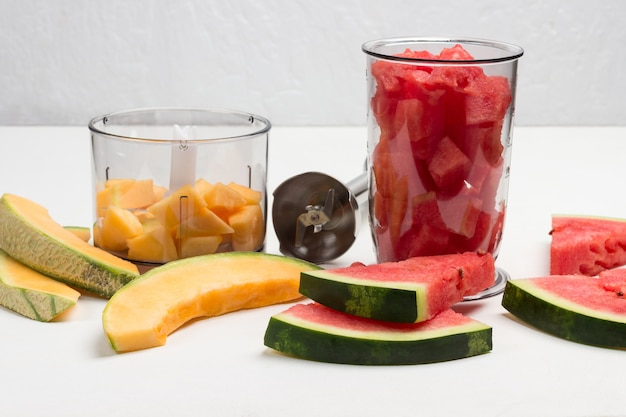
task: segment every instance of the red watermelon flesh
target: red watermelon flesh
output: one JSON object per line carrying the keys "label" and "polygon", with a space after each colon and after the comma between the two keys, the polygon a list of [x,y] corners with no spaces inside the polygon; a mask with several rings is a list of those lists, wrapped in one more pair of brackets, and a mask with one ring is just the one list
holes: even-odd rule
{"label": "red watermelon flesh", "polygon": [[349,267],[325,270],[334,276],[347,277],[357,282],[362,280],[366,286],[368,281],[384,283],[391,288],[395,285],[406,286],[424,286],[425,290],[427,306],[423,306],[429,318],[459,302],[466,296],[473,295],[493,285],[495,280],[495,266],[493,257],[489,254],[478,254],[473,251],[461,254],[456,254],[412,257],[402,261],[367,265],[356,263]]}
{"label": "red watermelon flesh", "polygon": [[355,316],[331,309],[318,303],[308,303],[306,304],[297,304],[289,308],[282,313],[307,322],[322,325],[328,330],[334,328],[341,333],[341,330],[350,330],[355,332],[364,334],[376,332],[383,332],[389,335],[393,333],[400,334],[405,333],[422,332],[462,325],[475,321],[466,316],[451,309],[448,309],[440,313],[431,319],[418,323],[401,323],[387,322]]}
{"label": "red watermelon flesh", "polygon": [[585,216],[575,216],[553,215],[552,222],[550,256],[550,274],[555,275],[578,274],[592,276],[596,275],[602,271],[620,266],[626,265],[626,220]]}
{"label": "red watermelon flesh", "polygon": [[608,291],[601,283],[598,278],[575,275],[557,275],[547,277],[535,278],[533,282],[539,287],[549,292],[558,297],[593,310],[615,314],[626,315],[626,300],[613,291]]}
{"label": "red watermelon flesh", "polygon": [[608,291],[614,292],[618,297],[626,297],[626,269],[619,268],[617,269],[608,270],[600,272],[598,278],[600,286],[604,289]]}
{"label": "red watermelon flesh", "polygon": [[[408,255],[414,256],[453,253],[457,250],[456,242],[462,242],[469,251],[487,250],[499,246],[490,237],[501,235],[485,228],[497,227],[503,212],[497,193],[504,164],[503,154],[505,150],[501,138],[503,122],[513,98],[506,78],[486,75],[480,67],[467,65],[451,66],[429,65],[428,61],[415,65],[378,61],[372,65],[371,72],[377,83],[376,91],[371,101],[371,107],[380,131],[380,138],[372,154],[373,170],[371,216],[375,225],[374,236],[380,262],[401,260]],[[471,55],[458,45],[444,50],[438,56],[424,51],[405,51],[401,56],[425,59],[472,60]],[[446,208],[459,207],[459,211],[445,210],[444,227],[431,221],[440,218],[430,210],[422,217],[423,210],[415,205],[421,203],[421,196],[432,192]],[[427,234],[433,227],[437,230],[430,245]],[[481,212],[481,228],[476,227]],[[466,193],[468,187],[472,189],[472,193]],[[473,231],[481,235],[468,235]],[[480,208],[477,199],[482,201]]]}

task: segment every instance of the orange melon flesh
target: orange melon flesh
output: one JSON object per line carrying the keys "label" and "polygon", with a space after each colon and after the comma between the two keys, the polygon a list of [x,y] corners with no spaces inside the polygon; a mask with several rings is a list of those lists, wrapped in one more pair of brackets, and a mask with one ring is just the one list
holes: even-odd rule
{"label": "orange melon flesh", "polygon": [[[218,182],[213,184],[201,178],[193,184],[188,184],[166,193],[164,188],[153,184],[152,180],[110,179],[105,183],[105,188],[96,194],[98,219],[93,226],[94,244],[121,257],[135,261],[162,263],[191,256],[196,256],[225,251],[256,251],[263,247],[265,236],[265,221],[262,203],[263,193],[233,182],[226,184]],[[154,230],[153,223],[161,225],[169,235]]]}
{"label": "orange melon flesh", "polygon": [[48,322],[64,311],[74,306],[80,296],[79,292],[64,284],[37,272],[10,257],[4,252],[0,250],[0,305],[31,319]]}
{"label": "orange melon flesh", "polygon": [[0,200],[0,248],[14,258],[39,272],[71,285],[108,298],[121,287],[139,275],[137,267],[133,264],[89,244],[53,220],[46,209],[37,203],[16,195],[4,194]]}
{"label": "orange melon flesh", "polygon": [[294,300],[301,297],[298,289],[301,272],[320,268],[316,265],[297,259],[255,252],[228,252],[178,260],[152,269],[119,291],[109,300],[103,312],[103,328],[114,350],[118,352],[134,351],[164,345],[168,335],[185,323],[195,318],[216,316],[242,309],[254,308]]}
{"label": "orange melon flesh", "polygon": [[91,238],[91,232],[90,228],[81,226],[65,226],[65,229],[71,232],[84,241],[88,243]]}

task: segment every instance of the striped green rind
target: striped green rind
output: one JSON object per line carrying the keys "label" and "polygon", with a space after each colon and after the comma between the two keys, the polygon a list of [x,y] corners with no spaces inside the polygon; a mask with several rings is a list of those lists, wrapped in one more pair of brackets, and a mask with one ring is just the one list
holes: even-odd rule
{"label": "striped green rind", "polygon": [[308,360],[331,363],[359,365],[404,365],[432,363],[460,359],[486,353],[492,350],[492,328],[476,321],[462,325],[445,328],[429,332],[400,334],[396,332],[355,332],[330,326],[325,326],[304,321],[292,320],[287,316],[279,314],[270,318],[264,339],[264,345],[289,356]]}
{"label": "striped green rind", "polygon": [[[119,268],[67,246],[30,223],[15,211],[4,197],[0,201],[0,248],[17,260],[37,271],[74,287],[85,290],[104,297],[109,298],[124,285],[139,276],[138,272]],[[65,231],[70,234],[73,232]]]}
{"label": "striped green rind", "polygon": [[419,306],[426,305],[426,298],[423,286],[417,285],[410,286],[405,283],[387,283],[379,281],[369,281],[361,279],[354,279],[324,270],[302,272],[300,282],[300,293],[327,306],[336,310],[362,317],[374,318],[384,321],[407,323],[412,323],[424,320],[426,313]]}
{"label": "striped green rind", "polygon": [[37,321],[48,322],[66,310],[77,304],[72,300],[63,297],[45,293],[39,291],[19,288],[9,286],[0,281],[0,305],[19,314]]}
{"label": "striped green rind", "polygon": [[571,302],[539,288],[533,284],[532,279],[521,279],[517,280],[509,280],[506,284],[502,300],[502,306],[519,319],[545,332],[570,341],[602,347],[619,348],[626,348],[626,316],[621,318],[601,312],[596,312],[585,307]]}

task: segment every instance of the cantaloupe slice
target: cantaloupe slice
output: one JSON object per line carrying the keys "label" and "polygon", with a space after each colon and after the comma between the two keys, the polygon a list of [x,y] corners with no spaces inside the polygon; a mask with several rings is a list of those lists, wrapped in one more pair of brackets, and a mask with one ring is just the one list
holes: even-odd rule
{"label": "cantaloupe slice", "polygon": [[82,240],[86,242],[88,242],[91,238],[91,231],[88,227],[80,226],[65,226],[65,229],[70,231],[73,233]]}
{"label": "cantaloupe slice", "polygon": [[107,303],[103,312],[103,328],[114,350],[121,352],[138,350],[164,345],[168,335],[183,324],[195,318],[215,316],[242,309],[259,307],[293,300],[301,297],[298,291],[300,272],[321,268],[316,265],[297,259],[255,252],[229,252],[183,259],[154,268],[116,293]]}
{"label": "cantaloupe slice", "polygon": [[86,290],[105,297],[109,297],[126,284],[139,275],[137,267],[133,264],[87,243],[54,221],[44,207],[25,198],[11,194],[4,194],[0,200],[0,248],[13,258],[39,272],[78,288]]}
{"label": "cantaloupe slice", "polygon": [[47,322],[53,319],[61,313],[74,306],[80,296],[79,292],[64,284],[37,272],[8,256],[4,251],[0,250],[0,305],[31,319]]}

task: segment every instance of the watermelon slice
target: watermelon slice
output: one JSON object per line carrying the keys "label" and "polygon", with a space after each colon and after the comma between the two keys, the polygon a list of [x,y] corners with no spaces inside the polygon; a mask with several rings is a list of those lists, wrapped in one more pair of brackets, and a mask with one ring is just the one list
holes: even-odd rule
{"label": "watermelon slice", "polygon": [[270,318],[263,342],[268,347],[291,356],[309,360],[333,363],[364,365],[397,365],[431,363],[459,359],[489,352],[492,348],[492,330],[489,326],[450,310],[446,310],[430,320],[422,323],[412,324],[389,323],[361,318],[336,311],[316,303],[296,305]]}
{"label": "watermelon slice", "polygon": [[545,332],[564,339],[584,344],[614,348],[626,348],[626,302],[623,291],[626,286],[626,270],[621,270],[621,276],[611,275],[603,279],[581,275],[557,275],[537,278],[515,279],[507,282],[501,305],[519,319]]}
{"label": "watermelon slice", "polygon": [[602,271],[626,264],[626,219],[606,218],[586,216],[552,215],[552,222],[550,256],[550,275],[579,274],[593,276]]}
{"label": "watermelon slice", "polygon": [[349,267],[305,272],[301,274],[299,292],[304,295],[321,304],[339,311],[362,317],[392,322],[409,323],[421,322],[430,319],[459,302],[466,296],[475,294],[493,285],[495,280],[495,269],[493,256],[486,253],[467,252],[463,254],[457,254],[417,257],[398,262],[391,262],[366,266],[362,264],[355,264]]}

